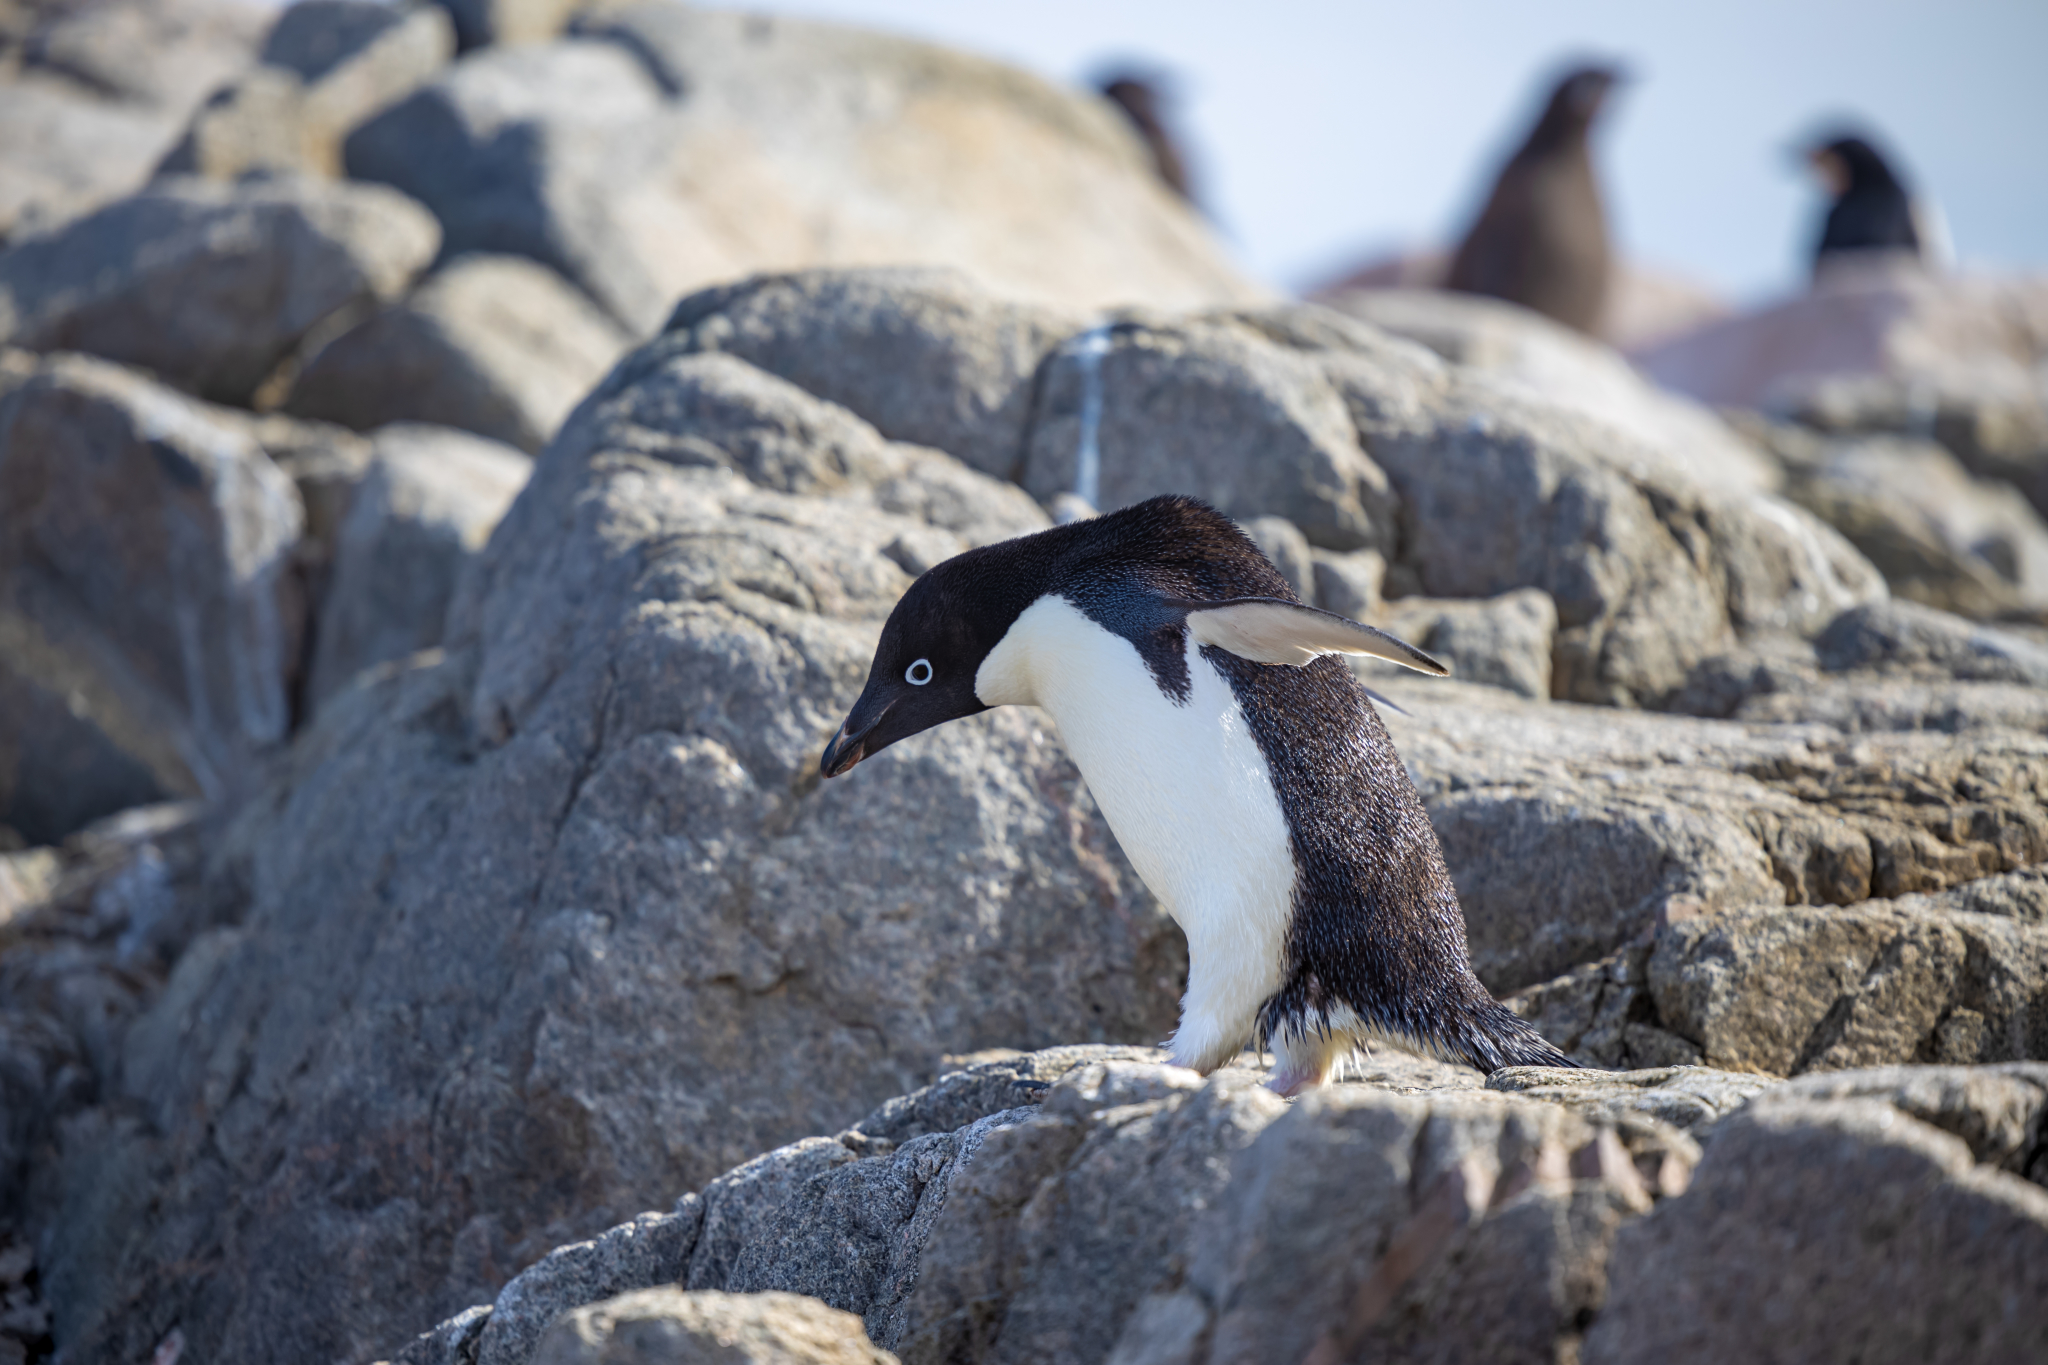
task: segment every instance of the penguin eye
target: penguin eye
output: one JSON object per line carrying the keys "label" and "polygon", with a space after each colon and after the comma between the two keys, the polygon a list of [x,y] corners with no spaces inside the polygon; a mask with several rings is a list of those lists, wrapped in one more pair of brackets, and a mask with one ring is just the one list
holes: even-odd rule
{"label": "penguin eye", "polygon": [[933,677],[933,669],[928,659],[919,658],[906,670],[905,679],[913,685],[920,686],[928,684]]}

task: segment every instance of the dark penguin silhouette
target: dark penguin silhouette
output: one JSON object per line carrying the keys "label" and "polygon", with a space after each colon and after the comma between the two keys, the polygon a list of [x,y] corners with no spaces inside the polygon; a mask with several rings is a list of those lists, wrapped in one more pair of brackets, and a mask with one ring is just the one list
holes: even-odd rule
{"label": "dark penguin silhouette", "polygon": [[1198,500],[1172,496],[966,553],[933,567],[913,584],[887,620],[864,691],[822,757],[822,774],[836,777],[896,740],[1000,704],[1037,704],[1049,713],[1132,864],[1187,933],[1190,977],[1171,1051],[1175,1063],[1210,1072],[1257,1039],[1277,1053],[1274,1087],[1286,1095],[1321,1083],[1357,1043],[1384,1038],[1491,1071],[1512,1064],[1573,1065],[1484,989],[1469,967],[1462,912],[1433,830],[1369,696],[1335,653],[1370,654],[1441,676],[1443,665],[1382,631],[1300,604],[1276,569],[1232,522]]}
{"label": "dark penguin silhouette", "polygon": [[1185,158],[1163,112],[1164,98],[1155,82],[1133,73],[1118,73],[1099,84],[1100,93],[1119,107],[1148,147],[1159,178],[1181,198],[1193,203],[1194,195]]}
{"label": "dark penguin silhouette", "polygon": [[1455,254],[1445,284],[1452,290],[1496,297],[1526,306],[1585,333],[1596,332],[1606,305],[1611,267],[1606,219],[1588,143],[1588,132],[1620,74],[1608,67],[1586,66],[1573,71],[1558,84],[1535,127],[1501,172],[1485,206]]}
{"label": "dark penguin silhouette", "polygon": [[1830,259],[1843,253],[1889,250],[1923,254],[1923,240],[1915,204],[1909,189],[1875,147],[1859,136],[1841,136],[1809,149],[1808,160],[1834,198],[1813,256],[1816,275]]}

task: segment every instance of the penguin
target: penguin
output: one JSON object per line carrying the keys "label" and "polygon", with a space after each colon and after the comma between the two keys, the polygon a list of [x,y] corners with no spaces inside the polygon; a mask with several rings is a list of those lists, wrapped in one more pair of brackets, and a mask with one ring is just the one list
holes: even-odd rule
{"label": "penguin", "polygon": [[1845,134],[1808,148],[1805,157],[1833,199],[1812,257],[1815,277],[1842,254],[1875,251],[1901,251],[1926,259],[1930,243],[1922,208],[1884,156],[1865,138]]}
{"label": "penguin", "polygon": [[1172,495],[961,554],[932,567],[912,584],[886,621],[864,690],[821,756],[821,775],[835,778],[889,745],[937,725],[1002,705],[1038,705],[1049,714],[1131,863],[1186,934],[1191,966],[1178,1026],[1169,1044],[1172,1062],[1207,1074],[1256,1041],[1276,1054],[1272,1088],[1288,1096],[1322,1084],[1355,1045],[1384,1039],[1491,1072],[1506,1065],[1575,1065],[1487,992],[1470,968],[1460,905],[1436,836],[1380,717],[1339,654],[1372,655],[1439,677],[1449,670],[1425,653],[1375,628],[1302,604],[1274,566],[1233,522],[1197,499]]}
{"label": "penguin", "polygon": [[1621,74],[1613,68],[1595,65],[1578,68],[1560,80],[1534,128],[1500,173],[1487,202],[1455,254],[1444,285],[1451,290],[1501,298],[1522,305],[1587,334],[1597,333],[1606,307],[1611,266],[1606,217],[1588,146],[1588,132]]}
{"label": "penguin", "polygon": [[1192,204],[1195,199],[1185,159],[1163,113],[1162,107],[1166,102],[1154,81],[1126,71],[1114,75],[1098,84],[1099,92],[1117,106],[1149,149],[1158,178],[1184,200]]}

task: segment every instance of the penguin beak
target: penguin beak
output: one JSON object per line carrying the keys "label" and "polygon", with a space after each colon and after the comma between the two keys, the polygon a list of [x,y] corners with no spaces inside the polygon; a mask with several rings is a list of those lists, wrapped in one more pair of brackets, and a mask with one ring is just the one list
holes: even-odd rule
{"label": "penguin beak", "polygon": [[891,702],[855,730],[855,722],[862,708],[857,705],[828,744],[820,760],[820,775],[827,778],[843,775],[867,756],[867,742],[894,702]]}

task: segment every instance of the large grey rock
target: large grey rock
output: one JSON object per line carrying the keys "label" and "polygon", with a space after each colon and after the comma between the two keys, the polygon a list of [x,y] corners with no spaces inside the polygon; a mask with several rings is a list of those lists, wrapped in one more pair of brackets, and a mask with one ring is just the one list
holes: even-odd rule
{"label": "large grey rock", "polygon": [[2014,683],[2037,688],[2048,687],[2048,648],[2017,634],[1980,626],[1945,612],[1907,602],[1891,602],[1858,608],[1841,614],[1815,641],[1817,661],[1829,672],[1872,670],[1919,676],[1944,676],[1961,681]]}
{"label": "large grey rock", "polygon": [[[191,1351],[225,1363],[303,1353],[364,1359],[466,1305],[489,1302],[509,1270],[635,1215],[782,1141],[843,1128],[962,1048],[1082,1040],[1157,1040],[1171,1025],[1184,962],[1178,937],[1129,872],[1066,759],[1030,715],[1003,712],[896,745],[850,783],[816,784],[815,755],[862,681],[880,622],[909,579],[884,549],[913,532],[980,544],[1044,524],[1029,497],[927,449],[891,444],[858,419],[732,358],[652,345],[625,361],[559,437],[457,591],[444,662],[403,670],[334,698],[294,749],[290,772],[237,825],[236,922],[184,957],[152,1012],[125,1034],[118,1087],[157,1132],[113,1122],[87,1132],[37,1184],[64,1284],[138,1286],[119,1300],[78,1290],[58,1327],[84,1361],[152,1351],[174,1313]],[[293,1207],[289,1226],[255,1211]]]}
{"label": "large grey rock", "polygon": [[1934,442],[1891,436],[1826,436],[1789,425],[1756,422],[1751,425],[1788,469],[1788,496],[1840,531],[1881,570],[1895,593],[1921,603],[1981,619],[2048,605],[2048,526],[2011,484],[1972,477],[1952,454]]}
{"label": "large grey rock", "polygon": [[[2048,1191],[1995,1168],[1999,1161],[1914,1100],[1917,1079],[1858,1098],[1851,1077],[1784,1086],[1720,1125],[1688,1192],[1620,1231],[1613,1244],[1606,1303],[1587,1335],[1582,1358],[1592,1365],[1653,1359],[1678,1364],[1735,1359],[1791,1362],[2024,1361],[2048,1351],[2048,1210]],[[2036,1073],[2021,1080],[2038,1117],[2042,1080]],[[1954,1084],[1991,1089],[1965,1072],[1932,1073]],[[1968,1101],[1941,1105],[1950,1114],[1983,1113]]]}
{"label": "large grey rock", "polygon": [[37,5],[20,15],[19,45],[0,74],[0,242],[13,242],[59,226],[141,186],[201,100],[250,64],[271,16],[263,7],[220,0],[102,0],[98,3]]}
{"label": "large grey rock", "polygon": [[354,494],[351,509],[337,536],[331,579],[319,614],[306,692],[309,707],[316,708],[369,667],[402,659],[441,642],[447,609],[462,569],[482,546],[528,478],[532,462],[511,448],[445,428],[403,424],[381,429],[373,436],[373,463]]}
{"label": "large grey rock", "polygon": [[[1235,1067],[1209,1079],[1161,1065],[1151,1049],[1060,1048],[979,1063],[898,1100],[835,1139],[810,1138],[743,1163],[665,1216],[646,1215],[591,1242],[559,1249],[509,1284],[495,1305],[452,1316],[397,1357],[405,1365],[525,1365],[547,1320],[551,1342],[591,1321],[583,1306],[669,1269],[632,1255],[654,1228],[701,1229],[677,1292],[799,1292],[864,1318],[865,1337],[912,1360],[1223,1360],[1300,1359],[1320,1337],[1396,1350],[1441,1340],[1478,1358],[1549,1358],[1541,1349],[1571,1342],[1600,1297],[1605,1249],[1618,1223],[1683,1190],[1701,1149],[1662,1114],[1702,1127],[1766,1088],[1765,1081],[1696,1069],[1604,1077],[1527,1067],[1500,1074],[1491,1092],[1467,1069],[1386,1052],[1357,1067],[1353,1078],[1290,1109]],[[1985,1130],[2009,1145],[2029,1132],[2023,1114]],[[909,1117],[959,1126],[889,1140]]]}
{"label": "large grey rock", "polygon": [[1293,522],[1313,544],[1336,550],[1391,549],[1396,542],[1396,497],[1385,473],[1363,451],[1342,394],[1325,380],[1315,356],[1269,339],[1255,321],[1217,318],[1112,327],[1106,353],[1062,355],[1044,374],[1021,481],[1041,501],[1077,488],[1079,451],[1090,441],[1101,451],[1097,505],[1108,510],[1168,492],[1193,492],[1239,520],[1270,514]]}
{"label": "large grey rock", "polygon": [[542,42],[560,34],[576,11],[584,6],[583,0],[437,0],[452,17],[465,50],[486,45]]}
{"label": "large grey rock", "polygon": [[1975,474],[2011,482],[2048,516],[2048,392],[2040,368],[2048,353],[2048,283],[2038,278],[1946,275],[1879,253],[1829,272],[1807,293],[1648,348],[1636,358],[1653,379],[1712,404],[1757,408],[1834,432],[1886,432],[1937,439]]}
{"label": "large grey rock", "polygon": [[[1624,1219],[1648,1206],[1652,1196],[1621,1137],[1567,1108],[1496,1095],[1399,1097],[1348,1085],[1308,1097],[1269,1125],[1235,1161],[1227,1187],[1208,1200],[1176,1269],[1123,1325],[1113,1362],[1177,1359],[1216,1365],[1282,1360],[1404,1359],[1551,1360],[1570,1348],[1601,1295],[1608,1246]],[[1692,1150],[1653,1122],[1636,1129],[1636,1145]]]}
{"label": "large grey rock", "polygon": [[535,1365],[767,1365],[896,1365],[896,1357],[868,1343],[856,1318],[804,1296],[781,1293],[731,1295],[714,1292],[687,1293],[672,1287],[625,1295],[578,1311],[549,1334],[534,1357]]}
{"label": "large grey rock", "polygon": [[2048,1057],[2048,922],[2043,922],[2044,882],[2038,870],[1968,884],[1946,892],[1865,901],[1851,906],[1758,906],[1684,920],[1659,934],[1648,964],[1648,985],[1665,1028],[1697,1044],[1709,1064],[1781,1074],[1910,1061],[1967,1063]]}
{"label": "large grey rock", "polygon": [[473,1349],[476,1365],[526,1365],[550,1325],[565,1313],[625,1293],[675,1283],[682,1278],[703,1222],[703,1201],[687,1195],[670,1214],[647,1213],[585,1242],[558,1248],[508,1282],[495,1299]]}
{"label": "large grey rock", "polygon": [[1616,350],[1530,310],[1492,298],[1433,290],[1367,289],[1338,292],[1318,298],[1327,306],[1422,345],[1455,364],[1483,373],[1507,390],[1578,413],[1638,443],[1704,484],[1733,491],[1774,491],[1778,474],[1764,454],[1704,407],[1647,383]]}
{"label": "large grey rock", "polygon": [[1378,624],[1450,665],[1460,680],[1497,686],[1533,699],[1546,700],[1551,693],[1552,653],[1557,627],[1557,610],[1551,599],[1540,589],[1524,588],[1481,602],[1406,597],[1388,605],[1377,615]]}
{"label": "large grey rock", "polygon": [[931,264],[959,268],[996,293],[1074,309],[1137,302],[1174,306],[1255,299],[1261,292],[1226,264],[1203,223],[1152,176],[1141,145],[1106,104],[996,64],[897,38],[800,21],[705,10],[657,0],[585,16],[574,40],[482,50],[348,139],[349,173],[400,186],[440,214],[452,249],[524,253],[563,272],[636,334],[651,333],[681,295],[755,272],[819,265]]}
{"label": "large grey rock", "polygon": [[0,821],[46,843],[111,810],[170,795],[226,796],[250,785],[256,762],[284,739],[290,724],[289,686],[298,665],[302,610],[287,562],[302,525],[300,498],[239,417],[199,404],[117,366],[81,356],[50,357],[0,401],[0,627],[8,642],[1,652]]}
{"label": "large grey rock", "polygon": [[166,381],[216,401],[244,404],[313,329],[334,316],[396,298],[432,258],[440,241],[435,224],[417,205],[383,187],[300,181],[260,181],[230,186],[188,179],[164,181],[49,235],[0,252],[0,340],[30,349],[83,351],[148,369]]}
{"label": "large grey rock", "polygon": [[[1518,700],[1500,689],[1400,679],[1389,666],[1370,675],[1406,712],[1385,719],[1438,831],[1464,908],[1474,966],[1496,992],[1532,986],[1608,956],[1641,934],[1702,912],[1774,904],[1841,904],[1941,890],[2048,859],[2048,823],[2040,808],[2048,766],[2048,738],[1995,727],[1948,735],[1917,730],[1852,734],[1816,726],[1760,727]],[[1667,1055],[1636,1058],[1639,1064],[1688,1060]]]}
{"label": "large grey rock", "polygon": [[821,270],[753,278],[736,285],[706,290],[685,300],[667,322],[668,333],[686,332],[698,349],[729,353],[856,413],[890,439],[932,446],[998,478],[1016,478],[1022,467],[1032,408],[1034,379],[1044,358],[1084,327],[1079,317],[993,298],[958,270]]}
{"label": "large grey rock", "polygon": [[328,343],[302,367],[284,403],[286,410],[366,430],[401,420],[462,428],[535,454],[627,347],[627,338],[607,316],[552,271],[522,257],[475,255],[457,258],[436,272],[407,299]]}
{"label": "large grey rock", "polygon": [[383,4],[373,0],[302,0],[284,11],[265,43],[260,64],[214,93],[195,114],[183,137],[158,167],[158,174],[197,175],[230,181],[253,173],[303,172],[334,177],[342,170],[342,139],[358,124],[416,90],[450,61],[455,47],[454,29],[446,12],[430,5]]}

